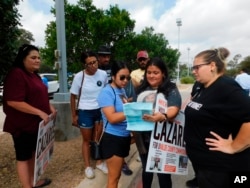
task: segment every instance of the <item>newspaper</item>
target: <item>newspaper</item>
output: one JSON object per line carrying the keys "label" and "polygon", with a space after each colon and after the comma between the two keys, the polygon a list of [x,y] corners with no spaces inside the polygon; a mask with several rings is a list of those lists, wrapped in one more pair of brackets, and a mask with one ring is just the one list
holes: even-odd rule
{"label": "newspaper", "polygon": [[55,137],[54,132],[55,123],[55,119],[52,119],[52,115],[50,115],[50,120],[45,126],[44,121],[40,121],[39,128],[37,142],[37,146],[35,156],[35,160],[34,177],[33,186],[35,186],[37,182],[40,178],[41,176],[44,172],[47,167],[49,162],[51,159],[53,153],[53,149]]}
{"label": "newspaper", "polygon": [[124,113],[126,117],[127,123],[127,130],[134,131],[152,131],[154,128],[154,122],[152,122],[146,121],[142,119],[144,113],[145,114],[152,114],[153,112],[153,103],[139,102],[134,102],[130,103],[125,103],[123,106]]}
{"label": "newspaper", "polygon": [[[151,138],[146,168],[146,172],[166,173],[182,175],[186,175],[188,172],[187,166],[188,162],[188,159],[185,148],[184,135],[184,126],[185,118],[184,114],[181,110],[176,118],[171,122],[157,122],[154,129],[151,134]],[[159,111],[162,112],[167,112],[167,102],[165,99],[164,95],[160,93],[161,94],[157,94],[155,109],[155,112]]]}

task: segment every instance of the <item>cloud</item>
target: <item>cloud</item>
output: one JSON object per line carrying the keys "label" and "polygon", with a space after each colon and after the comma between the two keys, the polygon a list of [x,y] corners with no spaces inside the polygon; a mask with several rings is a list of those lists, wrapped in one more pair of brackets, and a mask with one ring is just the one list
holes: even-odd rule
{"label": "cloud", "polygon": [[55,18],[52,14],[48,13],[52,5],[47,1],[44,1],[41,5],[40,9],[36,9],[32,6],[31,1],[20,1],[18,8],[19,11],[22,16],[20,20],[21,23],[23,28],[31,32],[32,33],[35,40],[34,44],[38,46],[44,47],[45,45],[45,30],[50,21],[55,20]]}
{"label": "cloud", "polygon": [[[147,0],[149,1],[141,0],[128,0],[124,1],[116,0],[93,0],[93,3],[97,8],[108,9],[111,3],[113,5],[117,4],[121,9],[125,9],[130,13],[131,19],[136,20],[135,31],[138,33],[146,27],[152,26],[155,30],[156,33],[163,33],[172,48],[178,48],[178,28],[176,24],[176,19],[181,17],[182,25],[180,28],[180,43],[179,43],[181,55],[180,60],[183,63],[191,62],[192,58],[199,52],[206,49],[220,47],[222,46],[228,48],[231,52],[229,59],[232,59],[234,55],[241,54],[243,58],[250,55],[249,47],[250,41],[250,20],[249,22],[250,13],[249,9],[250,5],[250,0],[233,1],[223,0],[198,0],[167,0]],[[25,29],[26,29],[33,33],[36,43],[40,46],[44,46],[44,33],[46,26],[50,21],[55,19],[54,17],[44,10],[54,6],[51,0],[44,1],[40,0],[21,1],[19,10],[23,17],[21,21]],[[69,3],[76,3],[78,0],[68,0]],[[37,5],[34,9],[34,3],[39,3],[40,9]],[[188,57],[188,48],[190,48]]]}

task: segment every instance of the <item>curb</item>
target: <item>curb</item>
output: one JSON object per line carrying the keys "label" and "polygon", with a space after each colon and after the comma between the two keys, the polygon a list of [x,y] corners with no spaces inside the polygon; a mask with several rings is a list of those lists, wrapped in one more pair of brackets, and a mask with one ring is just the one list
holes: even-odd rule
{"label": "curb", "polygon": [[[135,144],[132,144],[130,149],[130,153],[128,157],[125,160],[133,172],[133,174],[129,176],[127,176],[122,173],[118,184],[118,188],[135,188],[140,180],[141,178],[141,170],[142,170],[141,166],[141,162],[139,162],[136,160],[138,156],[138,154],[137,149]],[[93,179],[84,178],[82,182],[76,187],[74,188],[87,188],[85,187],[92,188],[106,188],[107,186],[107,175],[104,174],[100,171],[96,169],[95,170],[95,178]]]}

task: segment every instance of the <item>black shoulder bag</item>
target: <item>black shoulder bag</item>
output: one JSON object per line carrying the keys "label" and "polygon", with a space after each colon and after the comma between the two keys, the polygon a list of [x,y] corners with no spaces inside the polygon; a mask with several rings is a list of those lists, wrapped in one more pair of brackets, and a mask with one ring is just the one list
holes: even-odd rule
{"label": "black shoulder bag", "polygon": [[[105,128],[107,127],[108,121],[107,121],[104,129],[103,130],[99,140],[97,141],[90,141],[90,152],[91,158],[95,160],[99,160],[102,159],[101,151],[100,146],[100,142],[102,137],[104,133]],[[115,96],[114,105],[116,101],[116,95],[114,90],[112,86],[110,84],[110,86],[112,89],[114,93]]]}

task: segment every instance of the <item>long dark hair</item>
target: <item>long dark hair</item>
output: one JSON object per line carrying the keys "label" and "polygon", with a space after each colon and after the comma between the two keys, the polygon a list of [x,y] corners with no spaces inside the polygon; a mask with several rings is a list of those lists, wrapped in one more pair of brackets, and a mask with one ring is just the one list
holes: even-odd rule
{"label": "long dark hair", "polygon": [[39,52],[39,50],[36,46],[28,44],[24,44],[20,47],[19,48],[18,53],[13,64],[13,67],[17,67],[22,69],[25,70],[24,63],[24,59],[29,55],[30,51],[33,51],[34,50]]}
{"label": "long dark hair", "polygon": [[130,68],[129,68],[127,63],[124,61],[114,61],[111,66],[111,76],[116,76],[116,75],[119,71],[120,70],[126,68],[130,71],[128,72],[131,72]]}
{"label": "long dark hair", "polygon": [[97,55],[94,51],[90,50],[88,50],[81,53],[81,55],[80,60],[82,64],[83,62],[84,66],[86,63],[86,59],[89,57],[96,57],[97,60]]}
{"label": "long dark hair", "polygon": [[162,84],[158,86],[157,91],[157,93],[162,93],[167,97],[170,91],[174,88],[176,88],[176,84],[171,82],[169,77],[168,70],[166,65],[162,59],[158,57],[154,57],[149,60],[145,68],[144,78],[140,86],[137,88],[136,93],[138,94],[144,91],[148,88],[150,87],[150,85],[146,78],[147,71],[149,66],[155,66],[159,68],[165,77],[164,76],[163,80]]}

